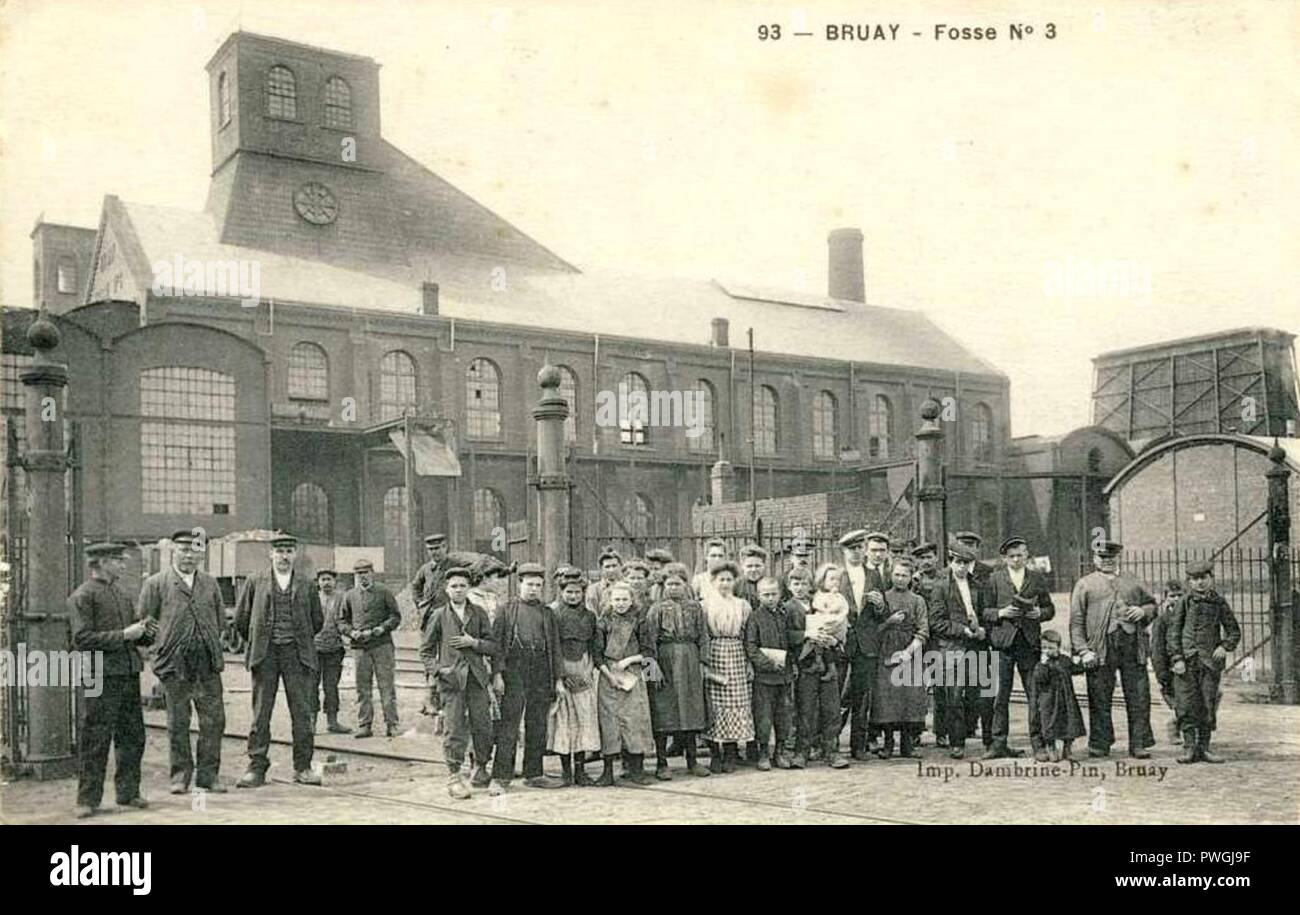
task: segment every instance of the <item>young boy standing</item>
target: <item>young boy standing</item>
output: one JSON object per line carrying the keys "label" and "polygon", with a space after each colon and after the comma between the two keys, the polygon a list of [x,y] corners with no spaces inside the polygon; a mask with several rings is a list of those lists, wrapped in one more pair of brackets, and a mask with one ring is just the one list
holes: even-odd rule
{"label": "young boy standing", "polygon": [[[754,670],[753,707],[758,756],[757,769],[768,772],[774,763],[778,768],[790,768],[792,763],[784,751],[793,728],[790,687],[795,675],[794,654],[803,643],[805,618],[802,608],[795,604],[780,605],[781,585],[775,577],[763,576],[756,584],[759,605],[746,620],[744,630],[745,652]],[[775,759],[769,742],[775,729]]]}
{"label": "young boy standing", "polygon": [[1240,628],[1233,612],[1225,600],[1214,588],[1212,562],[1206,561],[1190,564],[1187,569],[1191,590],[1174,606],[1166,632],[1166,644],[1174,677],[1176,709],[1183,730],[1184,752],[1177,762],[1189,764],[1198,760],[1210,763],[1222,763],[1225,759],[1209,751],[1211,735],[1217,724],[1217,707],[1221,677],[1228,653],[1236,648],[1241,638]]}

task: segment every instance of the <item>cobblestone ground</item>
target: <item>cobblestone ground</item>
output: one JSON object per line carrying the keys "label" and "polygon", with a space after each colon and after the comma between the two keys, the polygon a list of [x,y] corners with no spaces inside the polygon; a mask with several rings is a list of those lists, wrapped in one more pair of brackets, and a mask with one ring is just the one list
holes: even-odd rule
{"label": "cobblestone ground", "polygon": [[[273,745],[271,783],[255,792],[232,789],[246,762],[244,738],[250,717],[247,675],[236,661],[226,673],[228,733],[223,749],[223,780],[233,785],[226,795],[169,796],[163,712],[150,710],[143,790],[153,803],[149,811],[121,811],[109,804],[87,824],[142,823],[240,824],[281,823],[827,823],[1300,823],[1300,708],[1259,704],[1253,691],[1234,684],[1224,698],[1215,746],[1230,761],[1222,766],[1176,764],[1177,749],[1163,740],[1168,712],[1160,705],[1152,713],[1158,741],[1153,760],[1141,764],[1122,755],[1078,765],[1034,766],[1032,759],[984,764],[969,759],[957,763],[929,742],[921,759],[859,762],[840,772],[818,765],[803,771],[740,772],[701,780],[684,775],[680,758],[673,760],[676,780],[646,788],[536,790],[517,782],[508,796],[492,799],[480,790],[467,802],[448,798],[440,740],[418,712],[423,692],[415,687],[398,689],[403,735],[393,739],[319,735],[316,762],[333,755],[348,764],[345,774],[326,774],[323,788],[292,785],[288,745]],[[0,786],[0,821],[14,823],[69,823],[76,785],[71,780],[43,783],[24,780]],[[1025,706],[1012,704],[1012,744],[1025,746]],[[277,741],[289,739],[289,713],[282,696],[272,726]],[[354,692],[344,691],[344,721],[355,723]],[[1116,733],[1125,734],[1123,706],[1116,708]],[[558,773],[558,760],[548,757],[547,770]],[[417,683],[415,674],[399,675],[399,682]],[[358,755],[358,750],[407,758]]]}

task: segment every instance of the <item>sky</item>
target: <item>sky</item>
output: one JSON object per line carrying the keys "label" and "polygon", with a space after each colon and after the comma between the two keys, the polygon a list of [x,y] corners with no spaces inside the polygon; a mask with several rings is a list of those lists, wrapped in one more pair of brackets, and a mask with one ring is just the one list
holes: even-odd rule
{"label": "sky", "polygon": [[[868,302],[921,311],[1011,378],[1012,435],[1059,434],[1090,422],[1091,358],[1108,350],[1246,325],[1300,332],[1300,2],[920,3],[557,2],[534,3],[283,0],[184,3],[141,0],[8,0],[0,8],[0,304],[31,305],[31,231],[38,218],[94,228],[106,193],[137,203],[202,209],[210,171],[206,60],[236,28],[371,56],[381,64],[382,122],[386,139],[574,264],[824,292],[828,230],[856,225],[864,234]],[[827,41],[829,23],[899,26],[897,41]],[[937,24],[998,29],[995,40],[935,40]],[[1007,35],[1013,21],[1036,30],[1018,42]],[[782,27],[780,39],[760,40],[759,25]]]}

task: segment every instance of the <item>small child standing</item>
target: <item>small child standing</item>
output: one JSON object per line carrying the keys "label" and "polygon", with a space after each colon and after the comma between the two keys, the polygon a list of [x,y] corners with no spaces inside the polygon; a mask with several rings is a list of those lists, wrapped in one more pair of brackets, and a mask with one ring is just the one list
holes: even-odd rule
{"label": "small child standing", "polygon": [[1216,729],[1221,679],[1228,655],[1240,643],[1241,631],[1235,615],[1225,599],[1214,588],[1213,562],[1205,561],[1189,564],[1187,572],[1191,590],[1174,605],[1166,632],[1166,644],[1174,679],[1176,710],[1183,733],[1184,751],[1178,763],[1222,763],[1224,759],[1210,750],[1211,734]]}
{"label": "small child standing", "polygon": [[796,667],[788,662],[792,651],[804,641],[804,614],[796,604],[780,604],[781,587],[779,580],[765,575],[756,583],[759,605],[745,621],[743,633],[744,649],[753,671],[752,696],[753,719],[758,752],[757,767],[759,771],[768,771],[773,767],[790,769],[791,761],[786,752],[789,737],[794,733],[790,684],[794,682]]}
{"label": "small child standing", "polygon": [[1174,678],[1166,642],[1166,632],[1174,606],[1183,596],[1183,585],[1177,578],[1166,581],[1166,592],[1159,606],[1158,614],[1150,629],[1150,645],[1152,670],[1159,685],[1163,701],[1174,716],[1167,723],[1168,736],[1172,744],[1180,744],[1183,740],[1176,708],[1174,689]]}
{"label": "small child standing", "polygon": [[1061,651],[1061,635],[1053,629],[1041,633],[1042,657],[1034,671],[1033,678],[1039,710],[1040,725],[1043,744],[1048,749],[1052,762],[1071,758],[1073,740],[1087,735],[1080,706],[1074,691],[1072,674],[1084,672],[1082,668]]}
{"label": "small child standing", "polygon": [[606,596],[611,612],[598,620],[598,639],[602,646],[598,661],[601,677],[596,688],[604,770],[596,785],[603,787],[614,786],[613,760],[623,753],[625,779],[635,785],[649,785],[654,781],[644,770],[644,756],[655,749],[648,696],[641,669],[653,661],[653,648],[642,643],[640,617],[633,607],[633,591],[626,583],[618,582],[607,588]]}
{"label": "small child standing", "polygon": [[[810,640],[804,642],[798,658],[801,672],[818,676],[822,682],[831,682],[837,679],[836,657],[846,641],[849,609],[846,599],[839,589],[842,570],[832,563],[824,563],[818,569],[814,578],[815,593],[811,603],[811,611],[806,620],[807,630]],[[810,638],[818,633],[823,633],[832,641],[832,646],[822,647]]]}

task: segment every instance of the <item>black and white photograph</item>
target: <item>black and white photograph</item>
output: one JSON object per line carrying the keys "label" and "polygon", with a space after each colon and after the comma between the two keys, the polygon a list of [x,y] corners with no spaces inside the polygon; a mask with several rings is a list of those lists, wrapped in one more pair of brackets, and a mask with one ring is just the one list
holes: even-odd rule
{"label": "black and white photograph", "polygon": [[[894,880],[941,889],[938,842],[981,878],[1020,880],[987,853],[1010,840],[1064,889],[1067,847],[1103,886],[1249,887],[1252,844],[1166,828],[1158,841],[1126,840],[1137,827],[1268,827],[1300,824],[1300,420],[1295,345],[1300,328],[1300,2],[757,2],[401,0],[9,0],[0,6],[0,279],[4,447],[0,597],[0,821],[43,848],[30,880],[53,888],[113,885],[160,896],[171,826],[230,826],[220,843],[274,856],[287,827],[343,826],[306,863],[321,876],[348,845],[412,840],[365,826],[918,826]],[[750,863],[747,889],[811,889],[822,878]],[[1044,827],[1104,827],[1051,855]],[[436,834],[495,858],[501,832]],[[651,839],[632,838],[609,862],[651,861]],[[103,854],[153,847],[149,861]]]}

